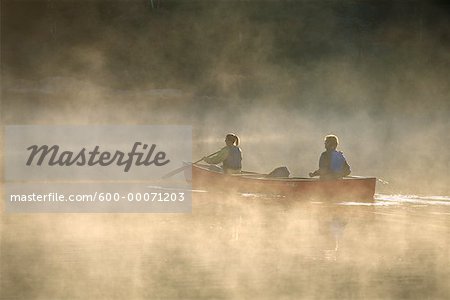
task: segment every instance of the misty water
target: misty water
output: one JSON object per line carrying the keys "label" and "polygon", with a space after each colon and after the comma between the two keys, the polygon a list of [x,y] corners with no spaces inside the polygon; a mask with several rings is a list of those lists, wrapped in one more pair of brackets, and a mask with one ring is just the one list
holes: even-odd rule
{"label": "misty water", "polygon": [[[230,194],[194,190],[192,214],[2,214],[1,241],[1,297],[6,299],[334,299],[446,299],[450,294],[450,200],[445,170],[440,178],[425,178],[410,164],[406,173],[400,170],[405,158],[385,158],[397,146],[385,145],[387,125],[381,123],[356,133],[352,128],[367,122],[358,114],[332,126],[342,139],[341,146],[355,174],[380,176],[374,202],[344,201],[337,203],[324,199],[304,200],[300,195],[292,198],[257,194]],[[215,108],[202,108],[206,119],[196,120],[189,114],[200,108],[183,104],[182,98],[187,96],[178,90],[124,90],[104,89],[69,78],[50,78],[42,82],[30,82],[4,87],[4,93],[17,101],[7,107],[9,113],[3,117],[6,124],[67,124],[104,123],[145,124],[149,117],[156,123],[193,123],[193,160],[221,147],[228,123]],[[330,126],[317,124],[301,111],[291,111],[273,106],[271,110],[254,108],[245,115],[235,115],[233,119],[244,126],[240,129],[245,168],[265,173],[277,166],[287,165],[295,176],[304,176],[317,167],[318,156],[323,149],[322,137]],[[82,86],[80,100],[66,106],[56,101],[77,84]],[[283,121],[271,119],[273,113],[291,120],[301,131],[287,129],[282,135]],[[156,108],[146,102],[150,97],[154,103],[177,102],[176,109]],[[446,121],[437,119],[431,126],[438,129],[434,135],[440,135]],[[33,101],[44,101],[44,108],[37,107],[38,114],[31,114]],[[101,93],[95,104],[82,100],[92,97],[92,93]],[[122,109],[122,99],[133,101],[136,105]],[[391,138],[406,142],[402,130]],[[273,120],[267,123],[255,122],[260,119]],[[437,144],[422,145],[427,150]],[[369,134],[374,139],[370,142],[364,138]],[[384,159],[392,162],[387,169]],[[416,126],[413,122],[404,121],[407,125]],[[206,123],[215,125],[205,130]],[[434,171],[441,172],[442,165]]]}
{"label": "misty water", "polygon": [[[437,156],[435,170],[420,169],[431,162],[429,155],[406,165],[412,154],[405,151],[401,156],[390,155],[421,133],[415,131],[404,137],[405,128],[418,128],[417,119],[399,121],[396,132],[381,120],[394,118],[395,112],[375,119],[363,113],[349,116],[334,124],[314,122],[315,116],[300,110],[291,110],[275,105],[248,109],[246,114],[232,115],[233,125],[222,114],[220,109],[198,105],[205,97],[186,94],[179,90],[119,90],[101,87],[65,77],[5,84],[2,92],[15,102],[3,103],[8,112],[3,117],[4,124],[147,124],[193,124],[193,161],[223,146],[223,132],[234,131],[240,133],[245,169],[266,173],[278,166],[287,165],[294,176],[305,176],[317,167],[318,156],[323,149],[323,137],[332,126],[341,139],[341,146],[355,174],[380,177],[374,202],[343,201],[335,204],[327,199],[306,200],[299,195],[293,198],[256,194],[228,194],[211,191],[193,191],[193,212],[189,214],[16,214],[2,213],[1,240],[1,298],[8,299],[351,299],[446,299],[450,294],[450,198],[448,194],[448,172],[440,162],[447,158]],[[429,126],[434,137],[425,137],[431,143],[420,145],[425,152],[438,145],[446,124],[446,119],[436,119]],[[60,102],[73,89],[79,90],[76,101]],[[124,100],[133,101],[133,106],[123,106]],[[210,98],[218,104],[226,99]],[[386,144],[391,138],[399,143]],[[423,176],[435,172],[441,176]],[[286,127],[285,120],[290,120],[291,127]],[[34,107],[34,102],[45,105]],[[201,111],[203,119],[196,118]]]}
{"label": "misty water", "polygon": [[2,239],[2,298],[7,299],[226,299],[406,299],[445,299],[449,296],[450,197],[428,197],[377,194],[375,202],[349,202],[331,203],[322,198],[315,201],[251,194],[230,195],[198,191],[194,193],[193,214],[3,214]]}
{"label": "misty water", "polygon": [[[211,191],[193,191],[192,214],[15,214],[4,212],[4,198],[0,199],[0,299],[448,299],[450,295],[450,158],[448,133],[450,127],[449,6],[442,1],[197,1],[172,0],[150,1],[26,1],[2,0],[1,5],[1,125],[192,125],[192,162],[221,148],[226,132],[240,135],[244,170],[267,173],[279,166],[288,166],[292,175],[304,177],[317,168],[325,134],[336,134],[354,175],[379,177],[374,202],[312,200],[255,194],[228,194]],[[6,144],[1,130],[1,147]],[[1,198],[5,178],[2,172]]]}

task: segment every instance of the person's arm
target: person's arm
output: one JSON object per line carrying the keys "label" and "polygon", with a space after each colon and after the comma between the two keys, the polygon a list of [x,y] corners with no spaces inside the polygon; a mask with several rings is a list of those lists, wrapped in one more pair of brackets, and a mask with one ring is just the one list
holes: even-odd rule
{"label": "person's arm", "polygon": [[351,171],[350,167],[346,160],[344,158],[344,162],[342,174],[343,177],[350,175]]}
{"label": "person's arm", "polygon": [[227,147],[223,147],[218,153],[213,156],[209,157],[206,157],[203,159],[206,163],[211,164],[218,164],[224,161],[228,156],[229,151]]}
{"label": "person's arm", "polygon": [[320,157],[319,162],[319,169],[313,172],[309,173],[309,176],[312,177],[323,175],[323,174],[327,168],[327,161],[326,152],[323,152]]}

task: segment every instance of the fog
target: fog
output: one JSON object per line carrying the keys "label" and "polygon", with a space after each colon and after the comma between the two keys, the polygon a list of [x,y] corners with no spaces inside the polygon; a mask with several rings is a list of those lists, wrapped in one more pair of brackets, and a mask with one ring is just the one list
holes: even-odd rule
{"label": "fog", "polygon": [[[1,4],[1,125],[24,124],[176,124],[193,126],[193,161],[222,148],[226,132],[235,132],[240,138],[245,170],[268,172],[279,166],[287,166],[293,175],[304,176],[317,168],[325,134],[336,134],[354,175],[376,176],[390,183],[377,186],[377,193],[434,196],[450,196],[449,160],[450,30],[449,5],[439,1],[195,1],[21,1],[3,0]],[[44,298],[65,296],[58,286],[70,280],[76,283],[64,294],[70,298],[235,298],[298,298],[417,298],[423,297],[444,298],[448,290],[443,270],[437,266],[449,263],[433,247],[447,254],[449,249],[447,208],[416,213],[376,206],[368,209],[318,208],[307,204],[279,207],[276,203],[215,195],[213,201],[204,196],[194,195],[194,215],[30,216],[2,215],[2,271],[9,298]],[[327,226],[336,214],[348,224],[344,238],[347,249],[337,260],[334,239],[317,228]],[[91,272],[87,279],[101,278],[98,289],[83,293],[84,272]],[[55,273],[47,286],[39,275],[42,268]],[[390,214],[364,226],[354,220]],[[341,287],[326,295],[321,287],[333,286],[342,274],[348,274],[334,287]],[[374,288],[387,273],[395,277],[393,282]],[[399,287],[394,286],[410,272],[417,275]],[[110,281],[125,282],[124,289],[112,287]],[[21,259],[31,267],[30,273],[22,271]],[[413,262],[424,258],[426,265],[423,270]],[[323,286],[310,284],[324,275]],[[211,285],[202,292],[197,289],[206,281]],[[411,256],[404,264],[398,261],[404,254]],[[190,287],[195,291],[186,295],[178,294]],[[426,242],[431,248],[413,250]],[[99,254],[111,251],[110,261]],[[427,223],[438,212],[440,220]],[[384,258],[377,255],[378,251],[391,253]],[[368,236],[369,240],[359,245],[356,241]],[[388,268],[398,271],[399,277],[388,272]],[[391,236],[385,226],[391,226],[395,233]],[[414,230],[419,233],[414,238],[407,235]],[[229,252],[221,259],[217,257],[221,251]],[[293,230],[307,236],[287,234]],[[270,286],[261,295],[260,286]],[[307,276],[294,266],[305,268]],[[42,254],[35,261],[35,251]]]}
{"label": "fog", "polygon": [[2,296],[7,299],[51,298],[68,299],[240,299],[244,298],[273,299],[340,299],[345,298],[368,299],[445,299],[449,292],[448,279],[448,206],[415,207],[398,204],[383,206],[340,206],[297,202],[276,201],[266,198],[195,194],[193,214],[19,214],[3,216],[2,259]]}
{"label": "fog", "polygon": [[405,192],[448,194],[448,140],[447,136],[449,109],[448,6],[436,3],[357,3],[278,1],[163,1],[152,9],[149,1],[108,2],[2,1],[2,116],[5,124],[67,123],[84,124],[190,124],[194,129],[193,149],[197,159],[221,147],[226,132],[234,132],[241,137],[245,168],[265,172],[281,165],[287,165],[293,174],[303,176],[316,167],[324,134],[335,133],[341,138],[341,149],[347,157],[355,174],[382,177]]}

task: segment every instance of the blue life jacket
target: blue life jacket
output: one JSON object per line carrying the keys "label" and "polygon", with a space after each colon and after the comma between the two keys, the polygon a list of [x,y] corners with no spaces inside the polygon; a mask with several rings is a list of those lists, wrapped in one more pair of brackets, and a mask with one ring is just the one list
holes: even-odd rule
{"label": "blue life jacket", "polygon": [[343,170],[345,159],[342,152],[334,150],[333,150],[330,155],[330,170],[334,173],[341,173]]}
{"label": "blue life jacket", "polygon": [[242,168],[241,162],[242,160],[242,155],[241,150],[238,146],[230,145],[232,146],[228,146],[228,154],[227,158],[223,161],[223,168],[226,169],[230,169],[237,170]]}

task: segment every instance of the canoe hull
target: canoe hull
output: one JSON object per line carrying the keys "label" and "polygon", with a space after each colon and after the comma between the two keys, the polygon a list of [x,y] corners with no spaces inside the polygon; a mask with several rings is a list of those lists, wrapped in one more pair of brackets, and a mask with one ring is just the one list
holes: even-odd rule
{"label": "canoe hull", "polygon": [[375,190],[376,178],[370,177],[354,177],[335,180],[326,180],[303,178],[265,178],[263,174],[235,175],[226,175],[222,173],[208,170],[206,167],[194,165],[185,175],[187,181],[191,182],[194,189],[202,189],[210,191],[216,190],[242,192],[247,193],[261,193],[282,195],[304,199],[331,200],[354,201],[373,201]]}

